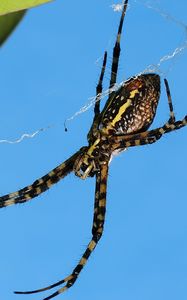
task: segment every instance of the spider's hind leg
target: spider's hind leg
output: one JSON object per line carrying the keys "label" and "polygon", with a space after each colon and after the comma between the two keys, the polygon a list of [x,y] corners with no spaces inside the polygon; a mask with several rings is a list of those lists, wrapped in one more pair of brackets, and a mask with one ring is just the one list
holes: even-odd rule
{"label": "spider's hind leg", "polygon": [[102,235],[104,226],[106,207],[106,191],[107,185],[108,167],[108,163],[107,163],[100,166],[100,169],[96,175],[95,201],[94,208],[94,213],[92,229],[92,236],[91,240],[88,245],[79,262],[72,272],[69,276],[47,287],[32,291],[20,292],[14,292],[17,294],[31,294],[40,292],[48,290],[60,285],[65,284],[64,286],[43,300],[48,300],[54,298],[68,289],[73,286],[77,279],[80,273],[86,264],[89,257],[94,250]]}
{"label": "spider's hind leg", "polygon": [[187,114],[183,119],[178,121],[172,122],[170,121],[171,119],[161,127],[159,127],[155,129],[139,133],[134,134],[124,135],[114,136],[110,138],[110,142],[114,144],[114,150],[121,149],[125,149],[131,147],[144,145],[153,143],[160,139],[163,135],[172,131],[178,130],[185,126],[187,126]]}
{"label": "spider's hind leg", "polygon": [[182,120],[176,121],[173,109],[173,107],[172,100],[168,82],[167,79],[164,79],[168,101],[169,109],[169,114],[170,116],[168,121],[162,126],[152,130],[148,130],[143,132],[131,134],[120,135],[112,136],[110,142],[114,144],[114,149],[122,149],[130,147],[142,145],[151,144],[155,142],[161,138],[164,134],[177,130],[185,126],[187,126],[187,114]]}

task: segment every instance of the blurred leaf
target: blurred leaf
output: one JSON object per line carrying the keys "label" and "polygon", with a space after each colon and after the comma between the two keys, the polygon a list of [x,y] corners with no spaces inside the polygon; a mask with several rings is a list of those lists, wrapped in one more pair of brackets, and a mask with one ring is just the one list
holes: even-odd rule
{"label": "blurred leaf", "polygon": [[23,11],[11,13],[4,16],[0,16],[0,47],[8,37],[18,24],[21,20],[26,12],[26,10],[23,10]]}
{"label": "blurred leaf", "polygon": [[0,15],[8,14],[9,13],[22,10],[36,6],[42,4],[52,1],[53,0],[0,0]]}

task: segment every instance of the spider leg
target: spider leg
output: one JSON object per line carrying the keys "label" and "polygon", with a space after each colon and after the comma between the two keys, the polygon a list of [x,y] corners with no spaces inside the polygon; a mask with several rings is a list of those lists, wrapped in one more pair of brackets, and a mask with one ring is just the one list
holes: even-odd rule
{"label": "spider leg", "polygon": [[[110,89],[114,86],[116,82],[118,66],[119,62],[120,52],[120,45],[123,23],[126,11],[128,2],[128,0],[125,0],[124,3],[122,12],[116,40],[115,45],[113,49],[113,54],[111,72],[111,76],[109,88]],[[96,88],[96,100],[94,110],[94,117],[92,125],[88,134],[88,140],[92,139],[92,134],[96,133],[97,135],[98,131],[98,126],[100,119],[100,104],[102,89],[102,84],[105,70],[106,66],[107,56],[107,52],[105,51],[103,60],[103,64],[98,84]]]}
{"label": "spider leg", "polygon": [[33,182],[32,184],[25,187],[15,192],[0,197],[0,208],[2,208],[11,205],[21,203],[23,203],[39,195],[44,192],[48,189],[54,184],[56,183],[67,175],[73,170],[73,166],[76,159],[80,153],[82,149],[81,149],[77,152],[67,160],[52,170],[47,174]]}
{"label": "spider leg", "polygon": [[103,61],[103,63],[100,76],[99,79],[96,89],[96,100],[94,110],[94,115],[95,113],[94,120],[100,113],[100,102],[101,98],[102,88],[103,79],[105,71],[107,59],[107,53],[105,50]]}
{"label": "spider leg", "polygon": [[100,166],[100,171],[96,175],[95,201],[94,208],[94,213],[92,229],[92,238],[88,245],[79,262],[70,275],[64,279],[59,281],[56,283],[41,289],[30,291],[22,292],[16,291],[15,294],[29,294],[36,293],[48,290],[60,285],[66,283],[66,285],[44,299],[42,300],[48,300],[53,298],[62,293],[68,289],[74,284],[85,265],[88,259],[95,248],[101,237],[103,232],[105,218],[106,206],[106,191],[107,185],[108,167],[108,163],[107,163]]}
{"label": "spider leg", "polygon": [[165,78],[164,80],[166,91],[167,96],[168,100],[169,109],[170,113],[170,117],[169,121],[170,123],[174,123],[175,121],[175,116],[174,114],[172,101],[169,85],[167,79]]}
{"label": "spider leg", "polygon": [[111,137],[111,143],[114,143],[114,149],[123,149],[129,147],[137,146],[140,145],[151,144],[155,142],[159,139],[166,133],[177,130],[187,125],[187,116],[185,116],[182,120],[176,121],[175,118],[172,101],[171,95],[168,82],[167,79],[164,79],[168,101],[170,116],[169,120],[161,127],[151,130],[135,134],[118,135]]}
{"label": "spider leg", "polygon": [[118,149],[122,149],[130,147],[148,144],[151,144],[155,142],[159,139],[165,134],[182,128],[183,127],[187,125],[187,115],[181,120],[173,122],[175,123],[170,123],[170,120],[161,127],[148,131],[147,131],[140,133],[128,135],[123,135],[112,137],[111,136],[110,141],[114,143],[114,150]]}
{"label": "spider leg", "polygon": [[92,133],[97,132],[98,128],[99,119],[100,113],[100,104],[102,91],[102,87],[103,79],[105,71],[107,59],[107,52],[105,51],[103,59],[103,62],[101,71],[98,83],[96,89],[96,99],[94,109],[94,116],[92,124],[90,130],[88,134],[88,139],[92,139]]}
{"label": "spider leg", "polygon": [[121,35],[122,31],[123,23],[126,12],[127,7],[128,3],[128,0],[125,0],[124,3],[121,17],[118,29],[118,31],[114,48],[113,49],[113,56],[112,60],[111,75],[110,84],[109,88],[111,88],[115,85],[117,77],[117,73],[119,61],[120,53],[121,49],[120,48]]}

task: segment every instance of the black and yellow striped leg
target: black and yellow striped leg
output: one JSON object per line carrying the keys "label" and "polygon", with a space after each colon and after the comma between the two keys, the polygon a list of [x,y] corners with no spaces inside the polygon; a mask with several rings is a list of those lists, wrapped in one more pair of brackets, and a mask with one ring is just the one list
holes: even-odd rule
{"label": "black and yellow striped leg", "polygon": [[164,80],[166,91],[167,96],[168,100],[169,109],[170,113],[169,123],[174,123],[175,121],[175,116],[174,114],[172,101],[169,85],[167,79],[165,78]]}
{"label": "black and yellow striped leg", "polygon": [[94,115],[95,113],[94,119],[95,121],[95,119],[100,113],[100,102],[101,98],[102,88],[103,79],[105,71],[107,59],[107,53],[105,50],[103,61],[101,72],[99,79],[99,81],[96,88],[96,100],[94,110]]}
{"label": "black and yellow striped leg", "polygon": [[90,133],[94,133],[98,131],[98,124],[100,120],[99,118],[100,114],[100,105],[102,90],[103,87],[102,86],[105,70],[107,61],[107,52],[105,51],[103,59],[103,62],[101,71],[98,83],[96,89],[96,99],[94,109],[94,116],[92,124],[90,130],[88,134],[88,138],[92,138],[92,136],[90,136]]}
{"label": "black and yellow striped leg", "polygon": [[173,122],[175,123],[170,123],[170,120],[165,124],[161,127],[148,131],[147,131],[140,133],[128,135],[121,135],[111,137],[110,142],[113,143],[114,150],[118,149],[122,149],[130,147],[148,144],[151,144],[155,142],[159,139],[165,134],[173,131],[178,130],[185,126],[187,126],[187,116],[186,116],[181,120]]}
{"label": "black and yellow striped leg", "polygon": [[32,291],[22,292],[14,292],[17,294],[31,294],[40,292],[48,290],[60,285],[66,283],[66,285],[60,289],[44,299],[42,300],[48,300],[54,298],[68,289],[73,286],[79,275],[82,270],[87,262],[88,259],[95,248],[101,237],[103,232],[105,218],[106,206],[106,191],[107,185],[108,167],[108,163],[107,163],[100,166],[100,171],[96,174],[96,178],[95,201],[95,205],[93,222],[92,231],[92,238],[88,245],[86,250],[82,256],[78,264],[74,269],[71,275],[62,280],[61,280],[56,283],[44,288]]}
{"label": "black and yellow striped leg", "polygon": [[118,67],[120,54],[121,49],[120,48],[121,35],[122,31],[123,23],[126,12],[127,7],[128,3],[128,0],[125,0],[124,3],[121,17],[116,40],[115,45],[113,49],[113,57],[112,62],[111,73],[110,86],[108,87],[112,88],[115,84],[116,83]]}
{"label": "black and yellow striped leg", "polygon": [[0,197],[0,208],[2,208],[10,205],[23,203],[39,195],[44,192],[52,186],[71,172],[72,172],[74,163],[76,159],[82,151],[82,149],[81,149],[77,152],[67,160],[52,170],[47,174],[33,182],[33,184],[27,186],[18,191]]}
{"label": "black and yellow striped leg", "polygon": [[[109,88],[112,88],[115,84],[116,83],[118,67],[120,54],[120,46],[121,36],[123,24],[124,19],[128,3],[128,0],[125,0],[124,3],[121,17],[116,40],[115,45],[113,49],[113,54],[111,71],[111,75]],[[107,59],[107,52],[105,51],[103,60],[103,64],[98,84],[96,88],[96,100],[94,110],[94,117],[92,125],[88,134],[88,137],[89,141],[92,137],[92,134],[96,133],[97,135],[98,131],[98,126],[100,119],[100,104],[102,89],[102,85]]]}
{"label": "black and yellow striped leg", "polygon": [[172,100],[169,85],[167,79],[164,79],[169,108],[169,112],[170,116],[168,122],[167,122],[161,127],[152,130],[139,133],[135,134],[124,135],[120,135],[111,137],[110,143],[114,145],[114,149],[122,149],[130,147],[148,144],[151,144],[155,142],[159,139],[166,133],[177,130],[187,125],[187,116],[184,117],[183,120],[175,121],[175,116],[174,114]]}

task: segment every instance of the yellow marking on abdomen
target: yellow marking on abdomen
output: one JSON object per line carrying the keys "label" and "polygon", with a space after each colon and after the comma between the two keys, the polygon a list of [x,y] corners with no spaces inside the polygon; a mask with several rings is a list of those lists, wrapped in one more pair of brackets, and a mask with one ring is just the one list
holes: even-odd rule
{"label": "yellow marking on abdomen", "polygon": [[138,93],[139,93],[138,89],[134,89],[136,90],[132,90],[130,93],[130,98],[129,96],[130,99],[134,98],[134,96]]}
{"label": "yellow marking on abdomen", "polygon": [[131,104],[132,103],[130,99],[128,99],[126,103],[120,107],[119,111],[111,123],[112,126],[115,126],[116,122],[120,121],[122,115]]}

